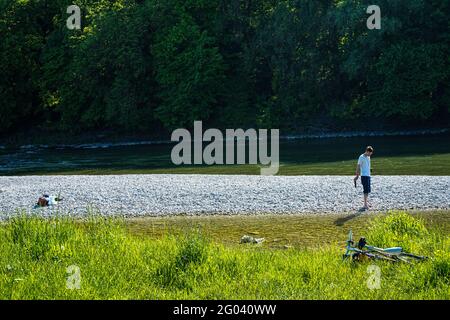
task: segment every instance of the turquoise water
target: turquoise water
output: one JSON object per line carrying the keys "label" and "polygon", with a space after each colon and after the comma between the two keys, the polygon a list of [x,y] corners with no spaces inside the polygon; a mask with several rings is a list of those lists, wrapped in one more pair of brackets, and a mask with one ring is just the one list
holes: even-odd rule
{"label": "turquoise water", "polygon": [[[137,169],[170,168],[174,167],[170,159],[170,155],[173,144],[163,143],[159,144],[143,144],[111,146],[105,145],[96,145],[56,147],[40,146],[27,146],[16,148],[6,148],[0,149],[0,175],[29,174],[47,172],[56,172],[86,169]],[[450,133],[433,135],[368,137],[333,138],[286,140],[280,140],[280,162],[294,164],[313,163],[356,159],[367,144],[375,147],[375,155],[381,157],[410,156],[450,153]]]}

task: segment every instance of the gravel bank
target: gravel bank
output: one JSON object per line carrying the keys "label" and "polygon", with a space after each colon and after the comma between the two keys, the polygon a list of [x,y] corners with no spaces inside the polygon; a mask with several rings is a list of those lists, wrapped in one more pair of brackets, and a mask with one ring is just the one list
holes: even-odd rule
{"label": "gravel bank", "polygon": [[[359,183],[355,190],[351,176],[268,176],[220,175],[116,175],[88,176],[76,175],[74,176],[26,176],[0,177],[0,219],[4,219],[18,208],[23,208],[30,212],[35,212],[46,216],[54,214],[58,211],[65,214],[78,215],[86,214],[88,205],[97,209],[103,214],[116,214],[129,216],[185,214],[215,214],[300,213],[337,213],[357,211],[362,206],[362,187]],[[372,180],[372,189],[371,200],[374,210],[401,209],[450,209],[450,176],[374,176]],[[40,194],[46,193],[57,195],[60,191],[65,200],[53,208],[32,209]]]}

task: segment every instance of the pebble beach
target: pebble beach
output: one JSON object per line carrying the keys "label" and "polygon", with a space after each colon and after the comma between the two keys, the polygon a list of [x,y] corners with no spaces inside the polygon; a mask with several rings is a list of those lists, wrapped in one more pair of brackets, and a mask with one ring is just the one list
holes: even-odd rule
{"label": "pebble beach", "polygon": [[[362,207],[362,187],[359,181],[355,189],[352,176],[279,176],[221,175],[141,174],[137,175],[84,175],[62,176],[0,176],[0,219],[2,220],[16,214],[22,209],[29,213],[45,216],[59,215],[84,216],[93,211],[103,215],[114,215],[135,217],[142,216],[188,215],[241,214],[307,214],[356,212]],[[450,209],[450,176],[372,176],[371,211],[385,211],[393,209],[416,210]],[[35,208],[38,197],[44,193],[61,196],[64,200],[52,207]]]}

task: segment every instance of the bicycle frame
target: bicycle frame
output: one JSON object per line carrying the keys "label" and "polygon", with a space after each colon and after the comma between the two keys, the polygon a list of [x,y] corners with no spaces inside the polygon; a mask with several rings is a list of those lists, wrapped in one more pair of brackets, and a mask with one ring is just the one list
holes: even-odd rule
{"label": "bicycle frame", "polygon": [[[394,262],[401,261],[408,263],[410,263],[409,258],[413,258],[417,260],[424,260],[428,257],[416,255],[404,252],[402,247],[379,248],[374,246],[366,245],[364,237],[363,247],[361,248],[354,247],[354,244],[352,230],[350,230],[348,236],[345,254],[343,256],[344,260],[350,256],[354,257],[359,255],[363,255],[368,257],[372,259],[381,259],[390,261]],[[362,250],[365,248],[367,250]]]}

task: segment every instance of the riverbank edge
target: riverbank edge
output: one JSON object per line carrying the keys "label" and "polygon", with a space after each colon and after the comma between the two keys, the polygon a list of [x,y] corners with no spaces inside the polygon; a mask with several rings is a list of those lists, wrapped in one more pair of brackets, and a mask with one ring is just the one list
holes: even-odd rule
{"label": "riverbank edge", "polygon": [[87,214],[79,213],[71,214],[69,210],[64,212],[46,208],[39,208],[38,211],[31,209],[17,209],[14,214],[6,211],[0,211],[0,224],[19,216],[36,217],[45,219],[66,218],[81,222],[97,217],[101,217],[107,219],[122,219],[127,222],[137,222],[147,220],[158,220],[163,219],[167,220],[189,218],[202,220],[217,219],[243,219],[247,218],[252,219],[289,218],[321,219],[322,218],[344,218],[348,217],[355,218],[362,217],[373,218],[393,212],[401,211],[413,215],[422,215],[439,213],[440,214],[450,215],[450,207],[442,208],[398,209],[394,208],[387,210],[383,209],[377,210],[373,209],[368,211],[348,210],[336,212],[328,211],[312,212],[294,212],[290,213],[284,212],[273,212],[257,211],[249,213],[240,213],[232,214],[225,212],[212,212],[176,213],[164,214],[145,213],[140,215],[128,214],[123,212],[115,214],[102,214],[99,209],[93,206],[86,208]]}
{"label": "riverbank edge", "polygon": [[[92,136],[84,142],[76,138],[62,138],[62,140],[50,138],[49,136],[48,141],[57,141],[53,143],[27,143],[20,140],[16,142],[12,143],[5,139],[0,139],[0,149],[9,149],[15,148],[24,149],[47,148],[52,148],[61,149],[66,148],[85,149],[89,149],[144,145],[148,145],[169,144],[174,143],[168,139],[160,138],[145,139],[137,137],[112,138],[107,135],[98,135]],[[372,137],[395,136],[413,136],[436,135],[445,134],[450,132],[450,128],[434,128],[432,129],[402,130],[370,131],[353,131],[331,132],[325,132],[305,133],[281,135],[280,139],[286,141],[294,140],[311,139],[345,138],[360,137]],[[66,142],[62,143],[63,139]]]}

